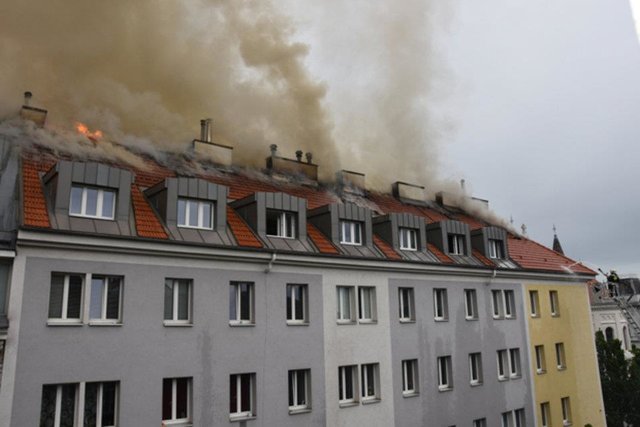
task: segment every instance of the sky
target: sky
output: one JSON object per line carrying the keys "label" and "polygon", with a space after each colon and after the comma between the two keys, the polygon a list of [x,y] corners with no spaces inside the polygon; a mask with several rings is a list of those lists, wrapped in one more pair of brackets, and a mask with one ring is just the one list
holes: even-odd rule
{"label": "sky", "polygon": [[[490,200],[490,207],[505,218],[513,218],[516,228],[525,223],[528,236],[548,246],[552,245],[554,224],[566,255],[593,268],[614,269],[623,274],[640,274],[640,147],[640,48],[629,1],[571,0],[560,1],[488,0],[477,2],[434,0],[435,5],[425,18],[425,28],[411,27],[419,39],[427,32],[429,43],[423,47],[428,54],[414,59],[431,63],[423,69],[433,74],[429,114],[438,118],[443,130],[438,136],[438,177],[459,181],[464,177],[474,196]],[[351,90],[353,68],[362,70],[364,78],[382,65],[369,52],[363,60],[361,46],[353,42],[359,32],[368,33],[367,20],[372,18],[366,7],[379,7],[383,2],[356,3],[364,10],[335,9],[289,0],[287,11],[297,23],[297,37],[311,46],[307,62],[312,74],[328,84],[327,104],[336,112]],[[357,89],[359,96],[366,96],[366,85]],[[385,22],[371,21],[373,27]]]}

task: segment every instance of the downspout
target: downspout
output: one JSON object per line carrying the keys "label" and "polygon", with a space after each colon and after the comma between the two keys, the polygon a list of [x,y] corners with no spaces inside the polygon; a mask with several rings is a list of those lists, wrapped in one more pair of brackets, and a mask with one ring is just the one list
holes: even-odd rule
{"label": "downspout", "polygon": [[268,265],[264,271],[265,274],[269,274],[272,269],[274,263],[275,263],[277,256],[276,252],[273,252],[270,260],[268,264]]}

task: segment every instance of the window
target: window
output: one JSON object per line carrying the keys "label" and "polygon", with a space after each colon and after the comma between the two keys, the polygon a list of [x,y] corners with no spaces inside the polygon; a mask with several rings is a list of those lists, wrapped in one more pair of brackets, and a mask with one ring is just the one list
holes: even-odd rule
{"label": "window", "polygon": [[266,232],[268,236],[286,238],[296,238],[296,213],[273,210],[267,210],[266,219]]}
{"label": "window", "polygon": [[416,358],[411,360],[402,360],[402,379],[403,395],[406,396],[417,395],[419,391],[418,384],[419,384],[418,377],[418,362]]}
{"label": "window", "polygon": [[453,388],[452,375],[452,371],[451,356],[437,357],[438,371],[438,387],[440,391],[450,390]]}
{"label": "window", "polygon": [[358,287],[359,295],[359,321],[363,323],[370,323],[376,321],[376,298],[375,287]]}
{"label": "window", "polygon": [[310,410],[311,406],[310,397],[310,369],[303,369],[301,370],[290,370],[288,373],[289,407],[289,413],[295,413]]}
{"label": "window", "polygon": [[[79,413],[84,426],[107,427],[114,427],[118,425],[118,382],[92,382],[94,383],[43,385],[40,420],[40,426],[74,427]],[[82,389],[84,384],[84,400],[80,401],[78,397]]]}
{"label": "window", "polygon": [[118,382],[96,382],[92,383],[87,383],[85,389],[84,412],[84,426],[107,427],[114,427],[117,425],[118,413]]}
{"label": "window", "polygon": [[78,384],[62,384],[58,385],[47,385],[43,386],[41,406],[40,422],[40,426],[73,427],[75,424],[75,416],[77,409],[77,395]]}
{"label": "window", "polygon": [[167,378],[163,379],[162,404],[162,419],[164,425],[187,426],[191,426],[191,400],[192,378]]}
{"label": "window", "polygon": [[504,298],[504,310],[505,318],[515,318],[515,299],[513,290],[503,290]]}
{"label": "window", "polygon": [[608,327],[606,328],[605,329],[605,337],[606,341],[612,341],[616,338],[615,337],[614,331],[612,327]]}
{"label": "window", "polygon": [[209,229],[209,230],[213,229],[213,214],[214,208],[212,202],[191,199],[179,198],[178,201],[178,226],[186,228]]}
{"label": "window", "polygon": [[570,398],[568,397],[562,397],[561,400],[562,412],[563,426],[568,426],[572,424],[572,420],[570,402]]}
{"label": "window", "polygon": [[341,405],[348,404],[352,404],[357,402],[356,390],[357,390],[357,365],[350,365],[348,366],[340,366],[338,370],[339,378],[339,402]]}
{"label": "window", "polygon": [[234,374],[230,376],[230,419],[234,420],[255,417],[255,373],[245,373],[243,374]]}
{"label": "window", "polygon": [[557,291],[550,291],[549,293],[550,299],[550,303],[551,315],[555,317],[560,315],[559,314],[559,304],[558,295]]}
{"label": "window", "polygon": [[536,371],[539,375],[546,372],[546,363],[545,359],[544,346],[542,345],[537,345],[536,347],[535,345],[536,367]]}
{"label": "window", "polygon": [[487,425],[486,418],[480,418],[482,419],[477,419],[473,421],[473,427],[487,427]]}
{"label": "window", "polygon": [[541,426],[544,427],[551,427],[550,405],[549,402],[544,402],[540,404],[541,420]]}
{"label": "window", "polygon": [[564,344],[562,343],[556,343],[555,346],[556,353],[557,367],[558,370],[562,370],[566,369],[566,364],[565,353]]}
{"label": "window", "polygon": [[539,302],[538,291],[530,291],[529,294],[530,299],[530,303],[531,317],[539,317]]}
{"label": "window", "polygon": [[361,365],[361,384],[362,400],[363,402],[380,399],[379,388],[379,363],[374,363],[372,364],[365,364]]}
{"label": "window", "polygon": [[189,324],[191,321],[191,292],[192,284],[190,280],[184,279],[165,279],[165,293],[164,316],[165,324]]}
{"label": "window", "polygon": [[466,251],[465,248],[465,236],[457,234],[448,234],[448,246],[450,254],[459,255],[464,255]]}
{"label": "window", "polygon": [[521,374],[520,351],[519,348],[513,348],[509,350],[509,354],[510,378],[520,378]]}
{"label": "window", "polygon": [[476,289],[464,289],[465,307],[465,319],[470,320],[478,319],[477,296]]}
{"label": "window", "polygon": [[90,314],[90,319],[92,323],[120,323],[121,319],[122,295],[122,278],[109,276],[91,276]]}
{"label": "window", "polygon": [[354,297],[354,287],[346,286],[337,286],[337,318],[338,322],[343,323],[349,323],[355,320],[353,311]]}
{"label": "window", "polygon": [[470,381],[470,385],[478,385],[482,384],[483,380],[482,369],[482,362],[481,353],[473,353],[469,354]]}
{"label": "window", "polygon": [[446,289],[438,288],[434,290],[434,319],[438,321],[443,321],[448,319],[447,294]]}
{"label": "window", "polygon": [[399,288],[399,318],[401,322],[410,322],[415,321],[414,306],[414,288]]}
{"label": "window", "polygon": [[87,217],[90,218],[111,220],[114,219],[115,209],[116,192],[112,190],[102,189],[83,186],[79,186],[73,185],[71,191],[69,213],[73,216]]}
{"label": "window", "polygon": [[230,324],[242,324],[249,325],[254,324],[253,308],[254,306],[254,284],[250,282],[233,282],[230,284],[229,313],[229,318]]}
{"label": "window", "polygon": [[496,319],[503,317],[503,310],[504,306],[503,299],[503,294],[501,290],[492,290],[492,303],[493,317]]}
{"label": "window", "polygon": [[417,230],[413,229],[401,227],[399,230],[400,249],[407,250],[413,250],[413,251],[417,250]]}
{"label": "window", "polygon": [[362,223],[354,221],[340,221],[340,243],[344,244],[357,245],[362,245]]}
{"label": "window", "polygon": [[82,313],[83,292],[84,276],[75,274],[52,274],[50,294],[48,319],[63,322],[78,323],[81,321]]}
{"label": "window", "polygon": [[513,413],[512,411],[508,411],[501,414],[501,426],[504,427],[514,427]]}
{"label": "window", "polygon": [[508,319],[515,318],[515,295],[513,290],[492,290],[492,303],[493,319],[507,318]]}
{"label": "window", "polygon": [[514,411],[515,413],[515,422],[516,422],[515,426],[518,427],[526,427],[525,411],[523,407]]}
{"label": "window", "polygon": [[508,365],[508,357],[507,350],[498,350],[497,353],[498,375],[498,379],[501,381],[506,380],[508,377],[507,373]]}
{"label": "window", "polygon": [[305,284],[287,284],[286,292],[287,318],[287,323],[292,324],[304,324],[308,323],[307,299],[308,297],[308,286]]}
{"label": "window", "polygon": [[488,239],[489,249],[489,257],[493,259],[505,259],[504,246],[502,240],[494,239]]}

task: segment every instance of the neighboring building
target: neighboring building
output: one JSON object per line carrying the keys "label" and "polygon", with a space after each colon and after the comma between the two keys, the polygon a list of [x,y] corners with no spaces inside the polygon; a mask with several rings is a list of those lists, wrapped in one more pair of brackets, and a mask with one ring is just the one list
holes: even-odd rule
{"label": "neighboring building", "polygon": [[[209,142],[206,126],[191,155],[174,155],[166,166],[137,154],[137,168],[100,159],[99,149],[83,158],[59,154],[41,145],[21,144],[20,136],[3,138],[4,148],[21,146],[10,199],[19,216],[7,249],[0,252],[9,271],[9,283],[0,280],[0,294],[8,295],[8,322],[0,398],[0,426],[64,425],[181,426],[417,426],[476,426],[605,425],[586,284],[596,273],[543,246],[445,204],[427,201],[421,187],[397,182],[389,195],[365,190],[364,175],[343,171],[336,187],[316,183],[317,165],[279,157],[275,149],[267,160],[268,173],[230,168],[231,149]],[[216,167],[204,158],[227,164]]]}
{"label": "neighboring building", "polygon": [[627,351],[627,356],[631,358],[631,347],[640,345],[640,280],[634,277],[620,278],[618,283],[594,283],[590,288],[590,294],[593,326],[595,330],[601,330],[607,340],[617,339],[621,341],[622,348]]}

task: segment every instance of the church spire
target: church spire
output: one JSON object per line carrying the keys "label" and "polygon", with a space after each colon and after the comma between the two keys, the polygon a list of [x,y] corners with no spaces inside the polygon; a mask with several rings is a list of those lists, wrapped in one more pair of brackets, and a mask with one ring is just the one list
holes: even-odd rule
{"label": "church spire", "polygon": [[561,245],[557,235],[556,228],[556,227],[554,224],[553,227],[554,237],[552,249],[556,252],[560,253],[560,254],[564,255],[564,252]]}

